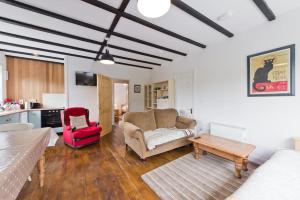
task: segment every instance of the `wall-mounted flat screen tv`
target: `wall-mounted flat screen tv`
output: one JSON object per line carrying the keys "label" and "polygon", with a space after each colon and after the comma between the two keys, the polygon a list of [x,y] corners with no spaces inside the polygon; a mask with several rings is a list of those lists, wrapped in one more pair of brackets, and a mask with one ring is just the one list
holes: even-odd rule
{"label": "wall-mounted flat screen tv", "polygon": [[89,86],[97,86],[97,75],[89,72],[76,72],[76,85]]}

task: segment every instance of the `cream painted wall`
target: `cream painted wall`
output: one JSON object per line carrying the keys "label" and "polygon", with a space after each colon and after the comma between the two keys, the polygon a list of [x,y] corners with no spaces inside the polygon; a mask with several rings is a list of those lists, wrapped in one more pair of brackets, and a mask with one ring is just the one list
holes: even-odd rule
{"label": "cream painted wall", "polygon": [[[247,128],[249,142],[256,145],[257,149],[251,156],[250,160],[260,163],[264,162],[275,151],[282,148],[293,148],[292,139],[295,136],[300,136],[300,99],[299,95],[300,91],[299,83],[300,75],[300,59],[298,51],[300,44],[300,27],[295,25],[300,17],[300,9],[279,17],[273,22],[266,22],[265,24],[245,33],[235,35],[234,38],[228,39],[221,43],[210,46],[203,52],[198,53],[176,61],[168,66],[163,66],[161,70],[154,71],[152,81],[158,81],[173,78],[176,74],[188,71],[195,70],[194,93],[194,106],[196,118],[204,124],[204,128],[207,128],[209,122],[218,122]],[[287,45],[296,43],[296,96],[292,97],[247,97],[246,77],[247,77],[246,69],[247,65],[246,60],[247,56],[256,53]],[[175,93],[182,93],[178,89]]]}
{"label": "cream painted wall", "polygon": [[97,94],[97,88],[88,86],[75,86],[75,71],[87,71],[105,75],[115,79],[129,80],[129,111],[144,111],[144,103],[143,86],[142,88],[142,92],[138,94],[134,93],[134,84],[139,84],[143,85],[150,82],[151,72],[150,70],[141,69],[123,66],[118,65],[108,66],[90,60],[72,57],[67,57],[67,61],[68,87],[68,96],[69,106],[82,106],[87,107],[90,111],[90,117],[94,120],[98,120]]}

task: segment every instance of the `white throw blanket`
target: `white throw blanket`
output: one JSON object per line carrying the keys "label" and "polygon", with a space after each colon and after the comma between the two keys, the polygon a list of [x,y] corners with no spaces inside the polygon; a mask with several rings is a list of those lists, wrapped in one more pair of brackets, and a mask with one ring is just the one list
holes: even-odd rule
{"label": "white throw blanket", "polygon": [[194,131],[190,129],[179,129],[173,128],[169,129],[165,128],[160,128],[152,131],[148,131],[144,132],[144,136],[147,147],[150,150],[152,150],[157,146],[171,141],[189,136],[193,136],[194,135]]}
{"label": "white throw blanket", "polygon": [[52,128],[50,132],[50,140],[48,146],[48,147],[53,146],[55,146],[56,143],[59,138],[59,137],[53,128]]}
{"label": "white throw blanket", "polygon": [[289,150],[282,150],[275,153],[266,163],[259,167],[247,181],[230,197],[226,200],[296,200],[300,199],[300,153],[295,151]]}

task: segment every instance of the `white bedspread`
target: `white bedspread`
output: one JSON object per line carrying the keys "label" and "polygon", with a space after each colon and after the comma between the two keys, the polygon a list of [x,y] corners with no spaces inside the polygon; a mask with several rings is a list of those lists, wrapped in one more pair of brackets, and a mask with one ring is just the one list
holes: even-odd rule
{"label": "white bedspread", "polygon": [[160,128],[152,131],[148,131],[144,132],[144,136],[147,147],[150,150],[154,149],[157,146],[171,141],[189,136],[192,136],[194,133],[194,131],[190,129],[178,129],[174,128],[170,129],[164,128]]}
{"label": "white bedspread", "polygon": [[257,169],[249,179],[230,197],[226,200],[296,200],[300,199],[300,153],[295,151],[289,150],[280,150],[271,157],[271,159]]}

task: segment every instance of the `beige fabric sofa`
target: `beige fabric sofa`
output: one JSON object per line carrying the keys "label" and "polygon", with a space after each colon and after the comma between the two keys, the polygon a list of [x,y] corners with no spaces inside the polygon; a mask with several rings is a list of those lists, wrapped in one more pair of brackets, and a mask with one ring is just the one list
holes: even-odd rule
{"label": "beige fabric sofa", "polygon": [[175,140],[158,146],[152,150],[148,150],[145,143],[144,134],[145,131],[154,130],[158,128],[173,128],[175,127],[181,129],[193,129],[196,125],[196,121],[192,119],[187,118],[178,116],[178,112],[174,109],[156,109],[146,112],[130,112],[125,114],[123,124],[124,133],[126,146],[128,146],[133,150],[139,155],[141,159],[145,159],[148,157],[162,153],[176,148],[184,146],[191,143],[187,139],[187,137]]}

